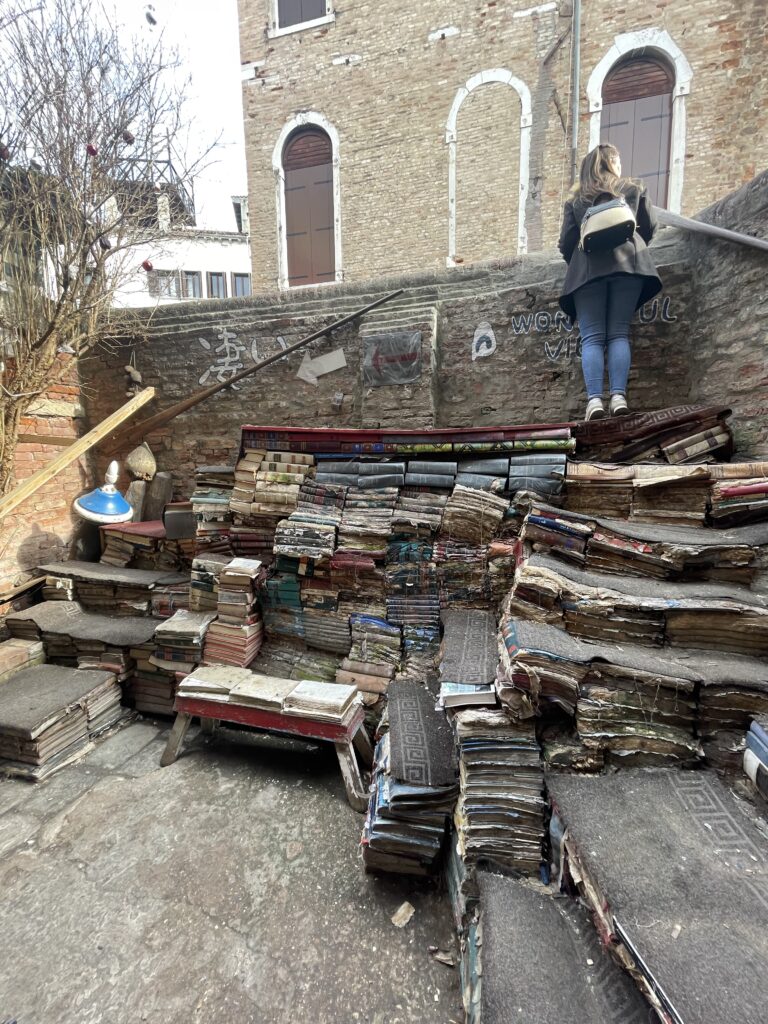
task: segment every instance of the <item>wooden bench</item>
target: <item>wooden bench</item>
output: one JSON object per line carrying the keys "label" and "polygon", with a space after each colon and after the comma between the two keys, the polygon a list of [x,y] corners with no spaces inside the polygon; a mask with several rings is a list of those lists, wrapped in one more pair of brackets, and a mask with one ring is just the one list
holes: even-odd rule
{"label": "wooden bench", "polygon": [[363,812],[367,809],[368,795],[362,779],[355,751],[361,756],[367,767],[371,766],[373,759],[373,749],[363,724],[364,712],[362,707],[358,708],[351,719],[344,725],[263,710],[230,703],[196,698],[177,697],[174,706],[176,718],[161,760],[161,766],[168,766],[176,761],[193,717],[200,717],[203,732],[212,733],[220,723],[234,723],[281,734],[334,743],[349,803],[357,811]]}

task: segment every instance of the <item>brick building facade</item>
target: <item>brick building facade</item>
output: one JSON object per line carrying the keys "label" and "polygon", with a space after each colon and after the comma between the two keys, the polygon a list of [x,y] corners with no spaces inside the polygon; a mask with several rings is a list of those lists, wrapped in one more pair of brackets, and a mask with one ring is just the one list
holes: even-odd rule
{"label": "brick building facade", "polygon": [[[540,250],[556,242],[563,198],[569,183],[572,4],[566,0],[529,6],[520,0],[413,0],[399,9],[365,0],[239,0],[241,48],[255,291],[322,282],[358,280]],[[649,4],[621,5],[589,0],[581,8],[578,156],[604,137],[618,140],[632,172],[660,176],[660,196],[670,209],[690,215],[751,178],[768,163],[768,138],[763,130],[768,84],[762,65],[768,43],[764,0],[655,0]]]}

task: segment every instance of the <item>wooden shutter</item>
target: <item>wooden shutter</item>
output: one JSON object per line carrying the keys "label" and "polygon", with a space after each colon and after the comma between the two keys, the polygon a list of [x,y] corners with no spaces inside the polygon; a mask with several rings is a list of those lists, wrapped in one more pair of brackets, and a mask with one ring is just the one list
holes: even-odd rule
{"label": "wooden shutter", "polygon": [[655,205],[666,207],[668,190],[671,130],[672,94],[674,79],[671,69],[659,59],[645,57],[634,57],[618,63],[605,80],[602,93],[601,142],[609,142],[616,146],[622,156],[622,170],[625,175],[643,180],[647,186],[650,198]]}
{"label": "wooden shutter", "polygon": [[330,139],[326,133],[318,129],[307,129],[293,135],[286,145],[283,156],[285,180],[286,231],[289,286],[320,283],[335,280],[335,257],[332,150]]}

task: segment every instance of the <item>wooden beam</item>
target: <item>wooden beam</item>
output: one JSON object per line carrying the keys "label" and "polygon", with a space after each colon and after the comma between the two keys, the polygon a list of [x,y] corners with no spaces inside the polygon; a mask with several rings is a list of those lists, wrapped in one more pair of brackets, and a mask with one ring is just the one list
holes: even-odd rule
{"label": "wooden beam", "polygon": [[145,388],[81,438],[76,441],[47,465],[17,486],[11,493],[0,499],[0,520],[93,447],[114,431],[116,427],[124,422],[155,397],[155,388]]}
{"label": "wooden beam", "polygon": [[18,443],[34,443],[60,447],[70,447],[78,438],[56,435],[19,434],[18,439]]}

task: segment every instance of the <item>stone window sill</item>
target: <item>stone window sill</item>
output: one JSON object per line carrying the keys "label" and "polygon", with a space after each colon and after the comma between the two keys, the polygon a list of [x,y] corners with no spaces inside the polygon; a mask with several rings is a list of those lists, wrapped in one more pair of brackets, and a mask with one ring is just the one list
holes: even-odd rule
{"label": "stone window sill", "polygon": [[271,28],[268,32],[268,38],[272,39],[302,31],[309,30],[335,22],[335,12],[331,11],[322,17],[305,22],[299,23],[282,28]]}

